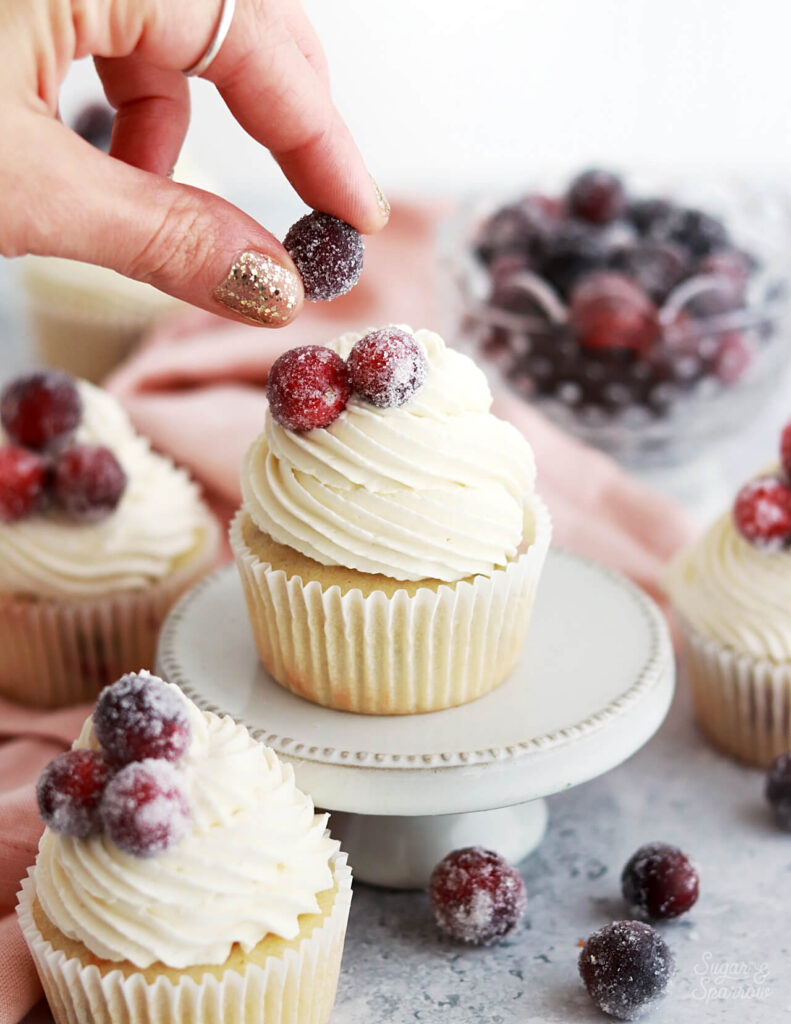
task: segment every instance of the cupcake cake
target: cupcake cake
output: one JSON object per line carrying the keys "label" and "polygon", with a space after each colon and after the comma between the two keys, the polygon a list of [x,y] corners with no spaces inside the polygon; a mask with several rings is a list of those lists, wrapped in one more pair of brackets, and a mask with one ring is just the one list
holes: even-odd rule
{"label": "cupcake cake", "polygon": [[180,690],[145,672],[128,675],[104,691],[73,748],[47,765],[38,785],[39,806],[46,825],[36,861],[19,895],[18,917],[57,1024],[199,1024],[211,1021],[241,1024],[326,1024],[334,1001],[351,896],[351,875],[344,856],[326,830],[327,815],[316,815],[311,799],[295,787],[293,770],[230,718],[201,712]]}
{"label": "cupcake cake", "polygon": [[285,353],[273,366],[268,385],[269,408],[262,433],[252,444],[242,468],[243,504],[231,527],[231,539],[260,658],[277,682],[304,698],[335,709],[374,714],[406,714],[448,708],[482,696],[507,678],[520,655],[551,533],[549,514],[535,492],[535,467],[531,447],[517,429],[490,414],[491,395],[483,373],[465,356],[447,347],[435,332],[392,326],[373,331],[347,334],[326,346],[308,346]]}
{"label": "cupcake cake", "polygon": [[768,767],[779,754],[791,749],[791,423],[783,433],[782,466],[774,466],[745,485],[738,494],[732,509],[723,514],[690,549],[681,552],[668,569],[666,585],[682,636],[682,659],[692,691],[697,719],[704,733],[722,751],[753,766]]}
{"label": "cupcake cake", "polygon": [[174,601],[212,566],[218,550],[219,529],[187,474],[153,451],[146,440],[135,433],[125,413],[111,396],[85,381],[76,381],[56,371],[45,371],[10,382],[0,399],[0,695],[25,703],[51,708],[91,699],[110,681],[129,669],[153,663],[159,627]]}

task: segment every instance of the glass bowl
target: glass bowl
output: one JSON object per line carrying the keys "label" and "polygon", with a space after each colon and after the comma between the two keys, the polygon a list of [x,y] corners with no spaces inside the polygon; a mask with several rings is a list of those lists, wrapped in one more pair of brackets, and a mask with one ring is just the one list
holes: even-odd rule
{"label": "glass bowl", "polygon": [[[525,256],[523,240],[508,248],[512,233],[506,216],[492,226],[491,215],[524,202],[534,212],[537,203],[557,218],[561,188],[540,188],[526,196],[468,200],[440,231],[440,255],[452,338],[492,375],[575,436],[606,451],[631,468],[671,467],[691,461],[750,421],[782,380],[791,360],[787,277],[791,263],[791,197],[780,191],[741,183],[657,184],[648,176],[629,175],[627,186],[634,198],[668,197],[675,207],[702,210],[722,221],[727,229],[730,247],[746,255],[747,280],[740,283],[739,302],[728,300],[735,286],[727,264],[689,262],[689,272],[665,293],[648,303],[649,341],[639,327],[624,347],[607,329],[607,314],[583,338],[578,287],[585,277],[583,273],[565,293],[542,273],[541,257]],[[630,289],[611,274],[623,251],[640,242],[634,227],[624,219],[597,230],[604,257],[594,271],[605,290],[605,302],[619,302],[619,288]],[[500,249],[486,248],[493,236]]]}

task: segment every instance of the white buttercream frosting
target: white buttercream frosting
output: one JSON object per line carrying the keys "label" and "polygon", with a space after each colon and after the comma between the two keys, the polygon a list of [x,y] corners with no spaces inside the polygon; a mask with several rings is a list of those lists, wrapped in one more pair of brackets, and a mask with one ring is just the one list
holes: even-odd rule
{"label": "white buttercream frosting", "polygon": [[[535,463],[530,445],[516,428],[490,414],[492,397],[484,375],[469,358],[450,348],[434,332],[419,329],[414,335],[425,354],[428,368],[425,383],[405,405],[381,410],[355,396],[330,428],[296,432],[285,429],[267,413],[264,429],[247,454],[241,476],[244,506],[261,532],[325,565],[336,565],[402,580],[438,579],[451,582],[475,574],[488,574],[515,556],[523,538],[524,508],[535,488]],[[346,334],[329,345],[345,359],[363,332]]]}
{"label": "white buttercream frosting", "polygon": [[791,552],[765,550],[750,543],[737,531],[730,511],[721,516],[691,547],[683,551],[674,559],[666,575],[665,584],[675,609],[686,622],[703,635],[737,651],[777,662],[791,661]]}
{"label": "white buttercream frosting", "polygon": [[[327,815],[316,815],[311,799],[295,786],[293,770],[230,718],[202,712],[186,698],[194,737],[188,751],[176,766],[184,779],[193,815],[187,836],[167,852],[145,859],[123,853],[105,834],[79,840],[44,830],[36,867],[36,893],[45,915],[63,934],[84,944],[95,955],[109,961],[128,960],[142,969],[157,961],[174,968],[224,963],[236,942],[247,953],[269,934],[292,940],[299,932],[299,915],[318,912],[317,894],[333,887],[330,860],[339,846],[326,832]],[[90,718],[74,747],[97,748]]]}
{"label": "white buttercream frosting", "polygon": [[[127,488],[117,509],[100,523],[76,523],[54,508],[10,524],[0,524],[0,593],[28,594],[41,597],[86,597],[143,587],[164,579],[184,557],[201,545],[208,526],[208,512],[200,498],[196,484],[167,458],[154,452],[146,439],[136,434],[124,410],[110,394],[82,380],[78,384],[83,405],[83,421],[75,437],[78,442],[104,445],[113,451],[127,474]],[[0,442],[6,441],[0,430]]]}

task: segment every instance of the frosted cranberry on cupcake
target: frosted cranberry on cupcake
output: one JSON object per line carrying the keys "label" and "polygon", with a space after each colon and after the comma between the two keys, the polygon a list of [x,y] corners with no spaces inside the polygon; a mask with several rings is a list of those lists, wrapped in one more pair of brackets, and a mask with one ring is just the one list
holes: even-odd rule
{"label": "frosted cranberry on cupcake", "polygon": [[176,598],[211,566],[216,555],[219,532],[193,481],[134,431],[125,413],[109,394],[57,371],[40,371],[9,382],[0,394],[0,693],[22,702],[53,707],[88,699],[124,671],[153,663],[158,627]]}
{"label": "frosted cranberry on cupcake", "polygon": [[435,332],[392,326],[345,335],[326,346],[307,346],[284,353],[273,366],[268,385],[269,408],[261,435],[252,443],[241,472],[243,502],[230,535],[259,653],[270,674],[283,686],[308,699],[333,708],[373,714],[406,714],[448,707],[480,697],[507,678],[520,654],[551,532],[548,513],[535,492],[535,467],[531,446],[515,428],[490,414],[491,395],[484,376],[469,358],[449,348]]}
{"label": "frosted cranberry on cupcake", "polygon": [[703,731],[721,750],[748,763],[767,768],[778,755],[791,748],[791,496],[791,422],[781,434],[780,461],[742,487],[731,506],[690,549],[680,553],[669,568],[665,584],[683,632],[682,657],[692,689],[697,717]]}
{"label": "frosted cranberry on cupcake", "polygon": [[255,1024],[325,1024],[333,1005],[351,896],[351,875],[344,856],[326,831],[327,815],[316,814],[311,800],[295,786],[293,770],[230,718],[202,712],[177,688],[145,672],[129,674],[103,691],[72,750],[54,759],[43,771],[38,787],[39,808],[46,826],[35,864],[19,895],[19,919],[57,1024],[83,1019],[86,1006],[95,1024],[197,1024],[209,1004],[216,1019]]}

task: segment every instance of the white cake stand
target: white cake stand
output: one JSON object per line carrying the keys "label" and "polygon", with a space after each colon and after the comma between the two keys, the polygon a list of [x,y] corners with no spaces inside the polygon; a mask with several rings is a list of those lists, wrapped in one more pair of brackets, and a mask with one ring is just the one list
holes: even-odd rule
{"label": "white cake stand", "polygon": [[275,684],[258,660],[235,567],[226,567],[202,582],[180,601],[163,627],[158,656],[158,673],[178,684],[202,708],[232,715],[294,766],[298,785],[312,795],[317,806],[332,812],[331,828],[347,850],[358,880],[391,887],[424,887],[434,864],[453,848],[483,843],[517,863],[540,843],[548,820],[544,797],[593,778],[626,760],[650,738],[664,719],[674,688],[674,658],[667,627],[656,605],[624,577],[556,548],[549,553],[523,658],[509,680],[486,697],[456,709],[412,716],[366,716],[329,710],[303,700]]}

